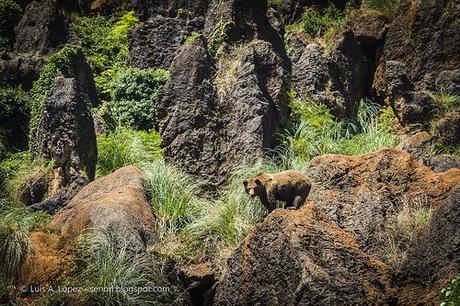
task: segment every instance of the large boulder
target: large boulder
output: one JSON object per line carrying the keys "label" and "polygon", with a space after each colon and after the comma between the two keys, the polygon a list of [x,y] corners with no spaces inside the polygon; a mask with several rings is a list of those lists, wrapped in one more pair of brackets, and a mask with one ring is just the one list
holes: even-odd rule
{"label": "large boulder", "polygon": [[317,204],[321,211],[325,213],[342,228],[352,233],[364,251],[384,259],[387,245],[386,234],[389,226],[388,222],[401,211],[403,202],[407,202],[414,207],[418,205],[436,208],[443,204],[445,199],[451,194],[453,189],[460,181],[460,169],[454,169],[441,173],[437,173],[416,161],[409,153],[395,149],[388,149],[364,156],[353,157],[337,155],[326,155],[313,159],[308,171],[313,182],[313,187],[309,199]]}
{"label": "large boulder", "polygon": [[276,210],[253,229],[227,261],[227,266],[218,285],[214,302],[217,305],[343,305],[390,304],[393,300],[386,265],[375,257],[366,254],[360,250],[359,245],[353,236],[339,227],[310,201],[306,206],[297,211]]}
{"label": "large boulder", "polygon": [[56,0],[45,0],[41,1],[34,1],[28,5],[22,18],[15,30],[16,38],[14,48],[15,52],[33,52],[48,53],[55,50],[67,40],[68,30],[68,22],[63,13]]}
{"label": "large boulder", "polygon": [[31,149],[34,156],[41,156],[48,160],[52,160],[54,168],[54,177],[47,194],[50,198],[34,206],[34,209],[43,209],[52,213],[69,201],[81,187],[94,179],[97,160],[97,149],[94,125],[91,113],[91,107],[96,106],[98,102],[91,68],[86,62],[81,49],[74,52],[69,52],[68,65],[59,71],[54,81],[54,85],[48,94],[40,113],[34,115],[36,124],[31,130]]}
{"label": "large boulder", "polygon": [[163,17],[160,15],[150,19],[131,31],[129,35],[130,60],[130,65],[136,68],[144,69],[153,67],[158,68],[169,69],[173,59],[177,54],[179,49],[186,39],[193,31],[197,30],[201,27],[203,22],[200,18],[189,20],[179,18]]}
{"label": "large boulder", "polygon": [[155,220],[145,194],[142,173],[133,166],[128,166],[118,170],[107,176],[98,179],[84,187],[71,201],[54,216],[52,224],[54,228],[64,240],[72,239],[91,229],[97,238],[109,234],[117,247],[125,246],[128,250],[136,252],[142,251],[154,242]]}
{"label": "large boulder", "polygon": [[[233,1],[223,2],[220,8],[215,0],[208,14],[204,31],[209,34],[209,42],[202,36],[194,38],[189,44],[183,46],[171,65],[171,79],[158,93],[157,111],[162,142],[166,155],[170,157],[186,171],[213,184],[220,184],[225,182],[234,166],[247,162],[252,162],[262,155],[263,151],[273,146],[273,137],[287,117],[287,59],[278,33],[271,27],[265,14],[266,5],[260,3]],[[217,47],[212,51],[219,53],[215,59],[208,51],[209,46]],[[224,43],[216,38],[217,33],[228,38]],[[233,68],[229,70],[228,61],[232,62]],[[219,42],[223,43],[219,47],[214,45]]]}

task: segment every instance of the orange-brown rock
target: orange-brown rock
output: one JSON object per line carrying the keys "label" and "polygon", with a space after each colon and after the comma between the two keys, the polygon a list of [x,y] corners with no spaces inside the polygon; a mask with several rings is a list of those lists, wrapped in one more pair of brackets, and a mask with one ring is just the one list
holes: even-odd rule
{"label": "orange-brown rock", "polygon": [[58,213],[53,220],[53,226],[62,235],[63,239],[72,239],[84,231],[93,229],[97,235],[108,234],[113,238],[117,246],[124,246],[133,251],[141,251],[154,241],[155,220],[144,192],[142,174],[135,166],[127,166],[96,180],[85,187],[62,209]]}

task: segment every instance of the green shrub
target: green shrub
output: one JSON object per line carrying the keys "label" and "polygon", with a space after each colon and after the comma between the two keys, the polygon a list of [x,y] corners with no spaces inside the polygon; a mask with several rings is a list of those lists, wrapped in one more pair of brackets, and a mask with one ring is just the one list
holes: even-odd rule
{"label": "green shrub", "polygon": [[160,137],[158,133],[154,131],[149,132],[143,131],[136,131],[128,129],[117,129],[116,131],[106,134],[100,134],[97,136],[98,154],[97,175],[98,177],[106,175],[122,167],[129,165],[134,165],[141,167],[149,163],[154,161],[162,156],[162,150],[160,147]]}
{"label": "green shrub", "polygon": [[192,32],[186,39],[184,43],[185,46],[189,44],[197,38],[201,36],[203,34],[201,34],[197,32]]}
{"label": "green shrub", "polygon": [[155,124],[155,102],[157,89],[167,81],[169,77],[169,72],[162,69],[128,69],[122,70],[117,73],[112,82],[111,99],[109,106],[114,120],[121,126],[130,127],[139,130],[146,130],[154,128]]}
{"label": "green shrub", "polygon": [[388,22],[394,21],[395,15],[399,7],[403,4],[407,2],[407,0],[364,0],[361,7],[364,10],[376,12],[386,18]]}
{"label": "green shrub", "polygon": [[47,230],[50,222],[50,217],[46,214],[42,212],[33,213],[24,208],[17,208],[9,207],[3,199],[3,203],[0,207],[0,275],[10,282],[13,282],[18,276],[21,265],[26,256],[31,250],[31,246],[28,237],[28,232],[35,230]]}
{"label": "green shrub", "polygon": [[167,164],[164,160],[160,159],[144,167],[143,171],[147,178],[147,186],[153,211],[160,229],[159,232],[166,235],[176,233],[185,225],[193,221],[203,205],[203,201],[198,200],[196,194],[199,188],[198,184],[188,175],[182,172],[173,166]]}
{"label": "green shrub", "polygon": [[458,276],[457,276],[441,291],[442,295],[442,301],[441,306],[455,306],[460,305],[460,275]]}
{"label": "green shrub", "polygon": [[126,67],[129,52],[128,45],[128,31],[139,23],[138,19],[132,11],[125,14],[117,20],[117,19],[111,16],[97,16],[87,17],[73,16],[71,28],[77,35],[80,38],[82,47],[87,58],[94,70],[96,86],[100,94],[102,99],[108,101],[110,98],[110,84],[117,71]]}
{"label": "green shrub", "polygon": [[225,20],[221,18],[220,20],[215,26],[212,32],[208,35],[207,40],[208,38],[208,49],[209,53],[215,56],[222,45],[227,42],[228,38],[228,33],[229,29],[233,27],[235,25],[233,21],[231,21]]}
{"label": "green shrub", "polygon": [[[27,135],[30,101],[29,95],[19,88],[0,88],[0,160],[5,157],[5,155],[12,146],[18,146],[11,149],[23,149],[27,144]],[[25,143],[20,139],[24,138]]]}
{"label": "green shrub", "polygon": [[0,47],[5,47],[7,48],[11,46],[14,41],[14,28],[21,18],[22,14],[22,9],[19,4],[12,0],[0,0]]}
{"label": "green shrub", "polygon": [[1,187],[5,197],[15,205],[22,205],[22,196],[24,192],[28,187],[31,181],[39,176],[44,176],[50,174],[53,168],[52,162],[47,162],[41,158],[33,159],[28,151],[12,154],[0,163],[0,171],[4,177],[4,185]]}
{"label": "green shrub", "polygon": [[354,122],[337,122],[330,113],[327,107],[323,105],[319,105],[310,100],[301,100],[293,98],[291,102],[294,117],[297,122],[292,130],[288,132],[287,141],[288,152],[292,155],[291,159],[306,162],[317,156],[327,154],[334,154],[357,155],[369,153],[387,147],[393,147],[398,143],[399,138],[391,129],[388,125],[389,118],[381,122],[378,116],[378,108],[372,103],[365,101],[361,101],[356,121]]}
{"label": "green shrub", "polygon": [[77,46],[66,45],[66,46],[57,52],[49,56],[44,66],[40,70],[39,76],[38,80],[34,82],[33,87],[31,92],[32,96],[31,114],[29,138],[29,144],[31,152],[35,154],[37,151],[36,143],[35,142],[38,125],[42,115],[46,100],[48,97],[58,74],[60,71],[66,75],[71,67],[73,59],[82,54],[82,49]]}

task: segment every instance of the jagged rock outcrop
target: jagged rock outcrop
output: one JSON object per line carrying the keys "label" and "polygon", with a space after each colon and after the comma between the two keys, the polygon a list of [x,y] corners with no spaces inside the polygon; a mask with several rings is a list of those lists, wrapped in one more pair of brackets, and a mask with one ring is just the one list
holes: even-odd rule
{"label": "jagged rock outcrop", "polygon": [[43,107],[36,120],[37,124],[31,131],[31,150],[35,156],[42,156],[47,160],[53,160],[54,176],[47,192],[48,199],[40,203],[33,205],[33,209],[44,209],[52,213],[69,201],[78,190],[94,178],[97,159],[97,149],[94,125],[91,113],[91,107],[96,106],[98,102],[91,68],[86,62],[81,49],[72,54],[69,60],[70,66],[61,70],[54,81],[54,85],[44,103]]}
{"label": "jagged rock outcrop", "polygon": [[128,250],[136,252],[142,251],[154,242],[155,224],[155,219],[152,213],[144,191],[143,176],[141,172],[133,166],[128,166],[118,170],[107,176],[98,179],[84,187],[71,201],[54,216],[53,227],[61,235],[62,239],[67,240],[74,238],[86,230],[93,230],[96,240],[102,235],[110,235],[117,247],[125,246]]}
{"label": "jagged rock outcrop", "polygon": [[15,32],[16,40],[15,38],[14,50],[17,52],[33,52],[48,53],[67,41],[68,23],[63,13],[56,0],[44,0],[42,1],[34,1],[27,6],[24,14],[20,22],[16,27]]}
{"label": "jagged rock outcrop", "polygon": [[451,193],[456,184],[460,183],[460,169],[453,169],[443,173],[435,173],[427,167],[417,162],[409,153],[394,148],[363,156],[351,157],[336,155],[327,155],[318,157],[312,160],[311,165],[308,171],[313,182],[313,189],[309,197],[315,204],[342,228],[353,233],[364,252],[384,258],[385,249],[387,242],[384,235],[388,225],[388,221],[402,209],[402,201],[409,201],[415,206],[417,201],[435,208],[440,206]]}
{"label": "jagged rock outcrop", "polygon": [[460,184],[457,184],[455,188],[449,194],[444,205],[435,212],[432,220],[429,226],[417,236],[411,244],[407,252],[407,258],[398,276],[398,281],[402,288],[399,293],[399,303],[402,305],[414,304],[415,300],[418,304],[439,304],[440,292],[450,280],[457,276],[460,270]]}
{"label": "jagged rock outcrop", "polygon": [[197,31],[203,26],[203,22],[202,18],[198,18],[191,20],[179,18],[163,17],[160,15],[152,19],[150,19],[131,31],[129,35],[130,63],[132,67],[144,69],[153,67],[158,68],[169,69],[172,61],[177,54],[179,49],[186,39],[193,31]]}
{"label": "jagged rock outcrop", "polygon": [[[443,173],[435,173],[415,160],[405,151],[390,149],[362,156],[327,155],[314,158],[308,171],[313,182],[313,190],[304,206],[295,211],[277,209],[253,229],[229,259],[217,288],[215,300],[216,305],[307,305],[330,304],[417,304],[420,300],[429,303],[439,303],[439,292],[459,270],[458,249],[459,239],[458,192],[460,185],[460,169],[452,169]],[[387,266],[388,230],[405,204],[415,209],[431,207],[434,211],[434,219],[414,234],[415,238],[407,246],[407,257],[403,258],[395,280],[394,267]]]}
{"label": "jagged rock outcrop", "polygon": [[[459,86],[458,65],[460,58],[458,51],[460,47],[459,42],[460,13],[459,4],[454,0],[444,1],[423,0],[415,2],[409,2],[403,7],[393,23],[389,27],[385,39],[383,50],[375,76],[373,84],[374,91],[381,97],[389,99],[397,115],[403,124],[426,123],[430,118],[430,113],[434,108],[433,100],[423,91],[457,90]],[[394,80],[395,73],[394,69],[396,61],[398,64],[397,71],[405,71],[405,78],[412,84],[409,88],[405,88],[396,96],[387,91]]]}
{"label": "jagged rock outcrop", "polygon": [[[272,138],[286,118],[287,112],[287,59],[278,33],[271,27],[265,14],[266,6],[263,1],[249,2],[231,1],[221,2],[216,1],[211,4],[204,30],[210,40],[198,37],[182,48],[171,65],[171,79],[158,93],[157,111],[159,122],[159,127],[166,156],[172,157],[186,172],[199,176],[212,184],[220,184],[225,182],[232,168],[236,165],[256,160],[264,150],[272,147]],[[216,50],[219,54],[215,59],[209,53],[207,48],[219,41],[209,33],[215,33],[216,29],[224,31],[227,38]],[[233,70],[227,75],[228,61],[233,61]]]}
{"label": "jagged rock outcrop", "polygon": [[442,145],[447,146],[456,146],[460,145],[460,108],[458,111],[449,113],[447,114],[435,124],[434,128],[435,130],[435,135],[439,140]]}
{"label": "jagged rock outcrop", "polygon": [[366,254],[360,250],[359,245],[353,236],[339,227],[317,207],[310,202],[299,211],[276,210],[254,228],[228,260],[226,269],[216,291],[214,305],[309,305],[332,304],[337,305],[360,304],[390,304],[393,300],[386,265],[374,257]]}
{"label": "jagged rock outcrop", "polygon": [[16,87],[21,86],[27,90],[31,89],[33,81],[37,78],[39,69],[44,62],[44,58],[38,55],[9,53],[10,52],[3,52],[0,56],[0,86],[8,87],[6,86]]}

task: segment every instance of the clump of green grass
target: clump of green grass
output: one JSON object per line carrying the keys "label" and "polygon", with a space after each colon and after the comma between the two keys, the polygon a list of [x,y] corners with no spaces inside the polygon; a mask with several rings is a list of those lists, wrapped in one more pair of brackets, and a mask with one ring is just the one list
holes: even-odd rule
{"label": "clump of green grass", "polygon": [[230,20],[224,20],[222,17],[220,20],[215,26],[212,32],[208,35],[207,39],[208,39],[208,52],[214,56],[216,56],[221,46],[225,44],[228,40],[228,31],[234,26],[234,22]]}
{"label": "clump of green grass", "polygon": [[199,185],[193,178],[177,169],[173,166],[167,164],[164,160],[160,159],[145,166],[143,171],[147,178],[147,186],[153,211],[157,219],[157,224],[160,230],[159,232],[165,235],[175,234],[187,224],[193,221],[204,205],[206,205],[205,201],[198,198],[197,193],[199,189]]}
{"label": "clump of green grass", "polygon": [[[150,287],[165,286],[166,281],[159,272],[154,270],[152,264],[149,259],[145,254],[134,254],[128,251],[126,247],[116,248],[108,233],[104,238],[96,240],[91,247],[91,255],[86,263],[86,266],[78,278],[82,286],[91,290],[85,291],[83,295],[83,300],[87,303],[102,305],[157,305],[163,293],[155,292],[141,289]],[[113,289],[107,292],[107,288]],[[135,291],[135,289],[140,289],[139,291]]]}
{"label": "clump of green grass", "polygon": [[0,207],[0,275],[9,282],[14,282],[19,275],[20,267],[26,256],[32,249],[29,240],[28,235],[30,231],[39,230],[43,231],[49,229],[50,216],[43,212],[37,212],[33,213],[23,208],[10,207],[3,198]]}
{"label": "clump of green grass", "polygon": [[52,172],[53,166],[53,162],[46,162],[44,159],[40,158],[33,159],[28,151],[23,151],[11,155],[0,163],[0,171],[4,177],[4,180],[2,188],[4,194],[10,202],[17,206],[23,204],[24,197],[31,183],[38,178],[42,177],[46,178]]}
{"label": "clump of green grass", "polygon": [[441,306],[453,306],[460,305],[460,275],[458,275],[444,288],[443,288],[441,292],[442,296],[442,301]]}
{"label": "clump of green grass", "polygon": [[302,100],[294,98],[291,101],[291,107],[293,111],[294,122],[294,127],[288,133],[286,143],[291,160],[297,160],[302,163],[307,162],[316,156],[327,154],[359,155],[369,153],[387,147],[394,147],[400,139],[388,124],[392,121],[390,112],[386,111],[385,116],[378,117],[379,108],[371,102],[365,100],[361,101],[355,121],[341,122],[335,120],[326,106],[307,99]]}
{"label": "clump of green grass", "polygon": [[456,95],[448,92],[446,91],[440,91],[442,92],[435,93],[431,93],[431,95],[435,100],[439,106],[442,114],[460,109],[460,95]]}
{"label": "clump of green grass", "polygon": [[124,128],[120,128],[113,132],[102,134],[97,135],[98,154],[97,177],[106,175],[122,167],[129,165],[134,165],[141,167],[162,157],[163,152],[160,146],[160,137],[158,133],[154,131],[136,131]]}
{"label": "clump of green grass", "polygon": [[396,13],[399,7],[405,3],[407,3],[407,0],[367,0],[362,2],[361,9],[377,13],[384,17],[389,23],[394,20],[396,16]]}
{"label": "clump of green grass", "polygon": [[218,65],[218,69],[214,81],[214,83],[216,86],[218,94],[221,99],[224,99],[231,90],[236,80],[238,69],[243,59],[244,53],[244,45],[240,45],[235,47],[232,51],[227,54],[222,54],[219,58]]}
{"label": "clump of green grass", "polygon": [[201,36],[203,34],[201,34],[197,32],[193,32],[185,39],[184,44],[186,46],[188,45],[197,38]]}
{"label": "clump of green grass", "polygon": [[407,255],[406,252],[409,244],[418,232],[432,220],[433,214],[433,209],[428,205],[426,197],[421,196],[413,199],[401,198],[401,206],[398,213],[389,220],[386,236],[387,244],[387,248],[385,251],[385,257],[391,268],[396,271],[401,267]]}

